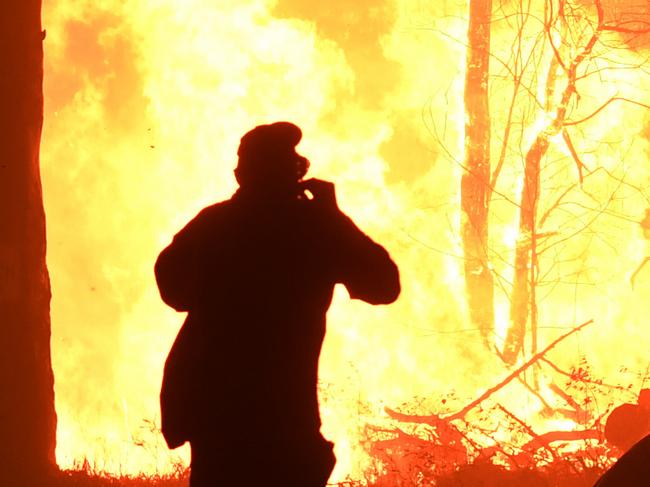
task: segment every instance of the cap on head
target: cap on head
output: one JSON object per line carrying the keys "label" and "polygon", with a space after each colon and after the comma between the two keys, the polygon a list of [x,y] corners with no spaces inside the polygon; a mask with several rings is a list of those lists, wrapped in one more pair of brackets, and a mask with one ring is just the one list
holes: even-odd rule
{"label": "cap on head", "polygon": [[239,162],[237,168],[237,176],[240,183],[261,180],[267,181],[287,177],[297,180],[301,179],[306,173],[309,165],[307,159],[296,153],[295,148],[302,138],[302,133],[299,127],[289,122],[281,121],[270,124],[259,125],[245,134],[241,139],[238,150]]}
{"label": "cap on head", "polygon": [[295,146],[299,143],[302,137],[302,133],[299,127],[289,122],[277,122],[272,124],[260,125],[246,133],[241,139],[238,151],[239,157],[246,158],[265,156],[279,154],[289,154],[294,151]]}

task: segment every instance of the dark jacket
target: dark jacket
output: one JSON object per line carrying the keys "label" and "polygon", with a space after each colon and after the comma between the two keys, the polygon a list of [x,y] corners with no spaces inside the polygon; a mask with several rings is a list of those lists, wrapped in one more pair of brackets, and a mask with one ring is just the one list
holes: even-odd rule
{"label": "dark jacket", "polygon": [[166,361],[161,396],[162,430],[168,445],[173,449],[188,440],[219,437],[229,442],[252,433],[277,438],[317,434],[320,426],[317,398],[317,374],[318,360],[325,331],[325,317],[336,283],[344,283],[351,297],[375,304],[391,303],[400,293],[398,270],[386,251],[359,230],[349,218],[335,208],[323,208],[308,200],[262,201],[237,192],[231,199],[204,209],[178,233],[156,261],[155,272],[162,299],[177,311],[188,311],[188,315]]}

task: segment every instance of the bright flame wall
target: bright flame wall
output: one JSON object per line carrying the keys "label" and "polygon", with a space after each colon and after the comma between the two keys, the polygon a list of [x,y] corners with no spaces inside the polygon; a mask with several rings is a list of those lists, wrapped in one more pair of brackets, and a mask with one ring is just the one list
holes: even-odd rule
{"label": "bright flame wall", "polygon": [[[429,1],[426,7],[416,0],[346,2],[161,0],[62,0],[44,3],[44,24],[47,29],[45,79],[46,110],[42,158],[53,295],[53,348],[59,423],[57,459],[65,467],[85,459],[110,472],[163,472],[176,461],[187,461],[187,451],[169,453],[148,422],[158,419],[158,393],[164,359],[183,317],[164,306],[157,295],[152,270],[156,256],[175,232],[202,207],[230,195],[236,187],[232,172],[239,137],[256,124],[286,119],[301,125],[305,136],[298,150],[312,160],[312,175],[336,181],[340,205],[362,228],[388,248],[401,268],[404,293],[396,305],[375,308],[348,300],[344,292],[336,293],[321,364],[323,432],[337,443],[337,478],[359,473],[364,463],[357,436],[364,423],[381,417],[381,405],[396,405],[420,395],[439,408],[438,396],[455,391],[459,397],[471,397],[502,372],[496,360],[482,349],[478,334],[466,327],[457,227],[458,217],[458,167],[449,161],[435,141],[434,130],[460,159],[462,118],[463,46],[465,4]],[[615,376],[621,364],[638,371],[646,367],[648,330],[641,305],[650,290],[649,276],[631,293],[626,278],[644,253],[637,225],[633,221],[605,228],[619,248],[603,245],[591,258],[596,263],[617,254],[617,266],[603,264],[599,290],[553,300],[546,323],[567,326],[582,318],[599,317],[599,325],[572,341],[557,360],[568,365],[586,354],[606,377]],[[641,111],[620,110],[618,129],[643,123]],[[496,205],[504,224],[495,231],[497,240],[512,227],[512,209]],[[516,194],[517,164],[505,177],[504,190]],[[612,358],[609,347],[626,347],[626,354]],[[640,144],[635,161],[647,159],[646,148]],[[645,183],[649,169],[633,165]],[[612,134],[612,124],[604,123],[600,134]],[[619,162],[622,149],[607,156]],[[640,338],[628,344],[630,333]]]}

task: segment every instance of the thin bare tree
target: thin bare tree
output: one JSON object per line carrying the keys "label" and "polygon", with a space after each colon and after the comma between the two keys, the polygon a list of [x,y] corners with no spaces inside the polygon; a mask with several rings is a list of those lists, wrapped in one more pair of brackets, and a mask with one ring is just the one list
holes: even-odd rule
{"label": "thin bare tree", "polygon": [[[494,328],[495,289],[501,290],[510,302],[509,321],[500,354],[507,364],[514,364],[522,354],[527,338],[533,355],[538,349],[538,285],[551,274],[555,261],[540,263],[540,256],[568,238],[575,237],[558,231],[544,232],[542,225],[564,208],[566,202],[588,194],[583,185],[584,180],[595,175],[610,177],[621,187],[641,189],[599,167],[585,167],[581,153],[581,128],[600,118],[611,104],[622,103],[648,108],[644,101],[619,94],[603,100],[584,96],[589,82],[607,71],[645,69],[646,61],[642,56],[635,65],[616,54],[628,51],[650,30],[650,7],[641,5],[621,7],[618,3],[604,5],[602,0],[546,0],[543,4],[531,2],[501,2],[493,12],[492,2],[470,1],[465,79],[465,149],[461,182],[461,235],[464,253],[464,268],[468,308],[472,323],[479,328],[491,347],[495,345]],[[512,257],[499,250],[490,237],[494,226],[493,204],[496,200],[511,207],[510,212],[517,222],[517,234]],[[500,187],[503,171],[516,172],[513,168],[521,168],[520,194],[508,195],[509,189]],[[604,207],[616,197],[611,193],[597,201],[592,209],[595,218],[605,213]],[[557,165],[574,168],[575,179],[558,182]],[[494,28],[501,45],[509,48],[498,52],[494,45]],[[496,106],[499,117],[490,113],[490,105]],[[562,145],[561,150],[550,150],[554,145]],[[549,201],[543,200],[542,193],[548,194]],[[577,219],[572,213],[568,218]]]}
{"label": "thin bare tree", "polygon": [[[547,247],[557,235],[545,235],[540,230],[540,219],[545,220],[571,192],[581,190],[584,178],[597,168],[586,168],[573,140],[570,130],[598,116],[608,104],[617,101],[643,106],[640,101],[621,97],[611,97],[600,104],[584,110],[581,105],[582,86],[581,82],[608,69],[631,69],[630,65],[614,59],[613,50],[627,48],[625,39],[607,33],[630,33],[638,34],[649,31],[644,10],[628,11],[625,20],[612,11],[608,22],[602,0],[579,2],[568,0],[546,0],[542,28],[536,43],[540,49],[550,49],[551,55],[541,76],[536,77],[537,84],[523,87],[536,106],[539,123],[533,133],[532,141],[523,152],[524,175],[518,211],[519,221],[514,260],[514,275],[511,292],[510,322],[502,353],[506,363],[514,363],[523,349],[527,326],[530,330],[531,352],[535,353],[537,349],[538,301],[536,294],[539,277],[540,236]],[[543,161],[553,140],[559,136],[568,152],[567,162],[575,165],[577,184],[568,183],[561,192],[561,197],[557,204],[549,205],[543,216],[539,213],[542,179]],[[538,70],[543,63],[532,64]]]}

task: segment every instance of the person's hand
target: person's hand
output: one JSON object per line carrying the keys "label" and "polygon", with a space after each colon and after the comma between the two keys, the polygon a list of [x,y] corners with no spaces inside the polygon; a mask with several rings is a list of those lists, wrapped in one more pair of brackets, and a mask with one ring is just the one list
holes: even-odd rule
{"label": "person's hand", "polygon": [[300,183],[303,189],[309,192],[313,197],[311,201],[324,209],[336,211],[338,208],[335,191],[335,187],[333,183],[327,181],[311,178],[312,179],[305,180]]}

